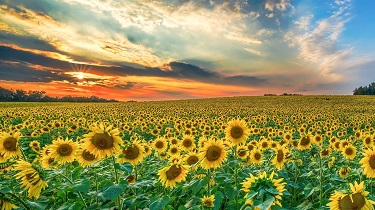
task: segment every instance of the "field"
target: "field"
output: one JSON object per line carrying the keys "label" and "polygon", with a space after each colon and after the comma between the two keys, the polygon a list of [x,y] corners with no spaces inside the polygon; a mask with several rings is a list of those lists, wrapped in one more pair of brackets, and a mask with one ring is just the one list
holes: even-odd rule
{"label": "field", "polygon": [[362,96],[261,96],[172,101],[108,103],[0,103],[0,209],[152,209],[263,209],[372,209],[375,199],[375,185],[372,180],[375,176],[375,98]]}

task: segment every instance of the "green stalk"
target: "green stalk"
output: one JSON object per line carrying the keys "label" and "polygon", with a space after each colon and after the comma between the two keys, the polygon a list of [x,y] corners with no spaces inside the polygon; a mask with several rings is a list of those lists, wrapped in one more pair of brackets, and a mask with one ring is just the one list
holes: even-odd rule
{"label": "green stalk", "polygon": [[[81,191],[80,193],[77,189],[76,191],[78,194],[85,207],[87,208],[87,205],[81,193]],[[72,186],[73,184],[73,183],[68,177],[61,173],[60,175],[66,179]]]}
{"label": "green stalk", "polygon": [[[119,182],[118,172],[115,166],[116,162],[115,160],[115,156],[113,155],[112,154],[112,159],[114,168],[115,176],[115,183],[118,184]],[[118,209],[121,210],[122,208],[122,207],[120,195],[117,197]]]}
{"label": "green stalk", "polygon": [[211,176],[211,172],[209,168],[207,172],[208,178],[208,184],[207,182],[208,192],[209,196],[211,196],[210,182]]}
{"label": "green stalk", "polygon": [[[238,169],[237,165],[239,164],[236,164],[235,169],[234,173],[235,171],[234,177],[235,175],[234,179],[235,177],[235,187],[237,191],[238,185]],[[234,160],[237,161],[237,144],[235,147],[234,156]],[[239,195],[238,191],[235,198],[236,209],[238,209],[238,193]]]}
{"label": "green stalk", "polygon": [[12,197],[19,201],[25,208],[25,209],[29,210],[30,209],[22,199],[21,199],[16,195],[12,193],[6,193],[8,194]]}
{"label": "green stalk", "polygon": [[319,187],[320,191],[319,196],[320,207],[322,206],[323,190],[322,186],[323,180],[323,173],[322,160],[319,154]]}

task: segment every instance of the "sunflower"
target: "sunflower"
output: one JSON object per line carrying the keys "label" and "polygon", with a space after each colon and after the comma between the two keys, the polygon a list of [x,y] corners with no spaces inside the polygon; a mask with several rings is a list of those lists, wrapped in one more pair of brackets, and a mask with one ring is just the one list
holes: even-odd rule
{"label": "sunflower", "polygon": [[8,199],[4,198],[0,198],[0,209],[3,210],[9,210],[18,208],[19,207],[11,203]]}
{"label": "sunflower", "polygon": [[172,156],[173,155],[179,155],[180,153],[180,149],[178,145],[171,145],[169,149],[168,150],[168,154]]}
{"label": "sunflower", "polygon": [[188,165],[192,167],[192,170],[194,170],[198,167],[199,157],[197,152],[193,151],[189,152],[184,158],[184,162]]}
{"label": "sunflower", "polygon": [[176,138],[173,138],[169,139],[170,146],[171,145],[175,145],[179,144],[179,140]]}
{"label": "sunflower", "polygon": [[88,134],[85,134],[84,137],[83,141],[82,148],[88,151],[96,156],[101,159],[112,155],[119,151],[122,143],[122,139],[118,136],[119,132],[118,128],[111,130],[113,126],[104,127],[103,123],[98,125],[97,124],[93,126],[92,126],[91,130],[93,131]]}
{"label": "sunflower", "polygon": [[222,163],[226,160],[227,154],[225,147],[222,140],[216,140],[216,141],[212,138],[210,138],[205,144],[198,156],[201,161],[202,159],[201,164],[202,168],[207,169],[211,169],[211,168],[215,169],[220,167]]}
{"label": "sunflower", "polygon": [[331,157],[331,161],[328,162],[328,168],[330,168],[334,165],[335,161],[335,157]]}
{"label": "sunflower", "polygon": [[3,157],[3,158],[7,159],[11,157],[17,157],[21,155],[21,151],[19,146],[18,145],[18,140],[20,139],[20,135],[22,135],[18,132],[13,133],[15,134],[3,133],[1,134],[0,139],[0,153]]}
{"label": "sunflower", "polygon": [[130,163],[134,166],[141,162],[143,162],[142,161],[144,157],[144,149],[141,144],[138,140],[134,140],[131,144],[126,145],[126,148],[123,148],[120,152],[120,154],[123,154],[123,157],[119,156],[121,157],[117,158],[116,162],[119,163],[129,162]]}
{"label": "sunflower", "polygon": [[303,150],[309,149],[311,145],[312,141],[311,143],[311,137],[308,135],[304,136],[302,136],[300,140],[298,145],[298,149]]}
{"label": "sunflower", "polygon": [[159,179],[163,186],[169,188],[174,188],[176,185],[176,183],[179,183],[185,180],[186,180],[186,176],[188,171],[187,168],[187,166],[180,164],[172,164],[174,165],[167,166],[160,170],[159,169],[158,176],[159,174]]}
{"label": "sunflower", "polygon": [[142,142],[142,145],[144,149],[144,157],[145,157],[149,156],[152,152],[152,149],[149,144],[144,142],[143,144]]}
{"label": "sunflower", "polygon": [[361,209],[374,209],[373,204],[374,206],[375,202],[366,198],[369,194],[369,192],[364,190],[364,184],[363,180],[359,185],[355,180],[354,186],[351,182],[350,185],[349,183],[351,192],[345,193],[337,191],[336,191],[330,196],[329,200],[332,201],[327,204],[327,206],[329,206],[331,210]]}
{"label": "sunflower", "polygon": [[250,131],[245,121],[243,120],[234,119],[234,120],[229,121],[225,131],[226,136],[225,137],[226,139],[231,140],[234,145],[237,145],[241,143],[245,143],[250,133]]}
{"label": "sunflower", "polygon": [[363,169],[363,174],[367,176],[365,177],[371,178],[375,178],[375,149],[368,149],[364,152],[364,156],[360,161],[361,165],[364,170]]}
{"label": "sunflower", "polygon": [[282,207],[281,203],[280,202],[282,199],[283,192],[287,189],[285,189],[286,182],[283,182],[283,178],[277,179],[273,178],[277,176],[278,175],[273,172],[269,175],[268,176],[266,172],[261,172],[256,176],[255,177],[252,173],[248,179],[247,177],[245,181],[241,183],[243,187],[242,190],[247,194],[243,197],[246,199],[246,203],[252,203],[252,199],[247,199],[248,196],[250,192],[258,192],[260,188],[261,189],[270,189],[271,187],[271,190],[265,190],[258,198],[262,200],[263,198],[274,197],[274,201],[272,205],[272,206],[277,205],[281,207]]}
{"label": "sunflower", "polygon": [[126,177],[126,181],[127,180],[129,184],[132,184],[136,182],[136,180],[134,176],[133,175],[129,175]]}
{"label": "sunflower", "polygon": [[355,148],[357,147],[355,147],[350,144],[346,146],[345,146],[343,150],[342,149],[342,154],[345,158],[349,160],[353,160],[355,158],[357,149]]}
{"label": "sunflower", "polygon": [[257,149],[254,149],[250,154],[251,163],[258,164],[256,165],[261,165],[262,163],[262,161],[263,155],[261,151]]}
{"label": "sunflower", "polygon": [[87,150],[85,149],[80,148],[77,152],[75,157],[80,166],[85,167],[83,168],[90,166],[99,159],[97,157],[93,154]]}
{"label": "sunflower", "polygon": [[54,160],[62,164],[73,162],[75,158],[76,153],[79,147],[78,143],[67,138],[64,140],[60,139],[53,141],[53,144],[49,146],[50,157],[54,158]]}
{"label": "sunflower", "polygon": [[195,148],[196,147],[194,141],[194,137],[192,136],[183,136],[183,138],[180,144],[180,146],[183,150],[188,151],[189,151]]}
{"label": "sunflower", "polygon": [[323,157],[329,157],[329,156],[331,153],[331,149],[327,148],[323,149],[320,151],[320,156]]}
{"label": "sunflower", "polygon": [[343,179],[345,179],[348,175],[351,170],[351,168],[349,167],[343,167],[341,168],[340,168],[339,172],[338,172],[340,177]]}
{"label": "sunflower", "polygon": [[270,148],[271,145],[268,139],[267,138],[263,138],[258,144],[258,148],[260,148],[262,150],[268,150],[266,149]]}
{"label": "sunflower", "polygon": [[44,181],[43,176],[40,172],[38,172],[43,170],[38,166],[30,164],[30,163],[23,160],[19,160],[21,161],[17,161],[17,163],[14,167],[14,171],[15,170],[21,171],[14,175],[16,179],[21,179],[23,187],[28,190],[28,197],[30,198],[35,197],[33,198],[38,199],[40,195],[41,190],[47,187],[49,185]]}
{"label": "sunflower", "polygon": [[29,144],[30,147],[34,152],[39,153],[40,151],[40,143],[39,142],[34,140],[35,141],[31,141]]}
{"label": "sunflower", "polygon": [[285,146],[279,146],[275,149],[276,156],[273,158],[272,163],[275,165],[276,169],[281,170],[283,168],[284,164],[286,161],[286,153],[288,152],[285,148]]}
{"label": "sunflower", "polygon": [[373,144],[373,139],[371,135],[366,135],[363,139],[363,145],[369,148],[372,148]]}
{"label": "sunflower", "polygon": [[249,154],[249,152],[247,146],[243,145],[241,145],[237,147],[237,152],[236,150],[237,157],[239,157],[241,159],[246,159]]}
{"label": "sunflower", "polygon": [[41,158],[40,164],[42,168],[46,169],[53,168],[57,166],[57,161],[54,161],[56,160],[48,155],[44,154],[43,154]]}
{"label": "sunflower", "polygon": [[153,145],[154,150],[160,153],[161,153],[165,152],[168,146],[166,139],[162,137],[159,137],[154,140]]}
{"label": "sunflower", "polygon": [[207,208],[211,208],[215,206],[214,205],[215,196],[213,195],[209,196],[205,196],[202,198],[201,199],[202,205]]}

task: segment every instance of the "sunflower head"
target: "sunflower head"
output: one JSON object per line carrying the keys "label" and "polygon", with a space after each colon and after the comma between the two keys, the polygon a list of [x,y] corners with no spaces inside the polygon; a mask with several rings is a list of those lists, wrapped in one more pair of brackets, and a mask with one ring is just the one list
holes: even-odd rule
{"label": "sunflower head", "polygon": [[225,138],[231,141],[235,145],[237,145],[241,143],[245,143],[250,133],[250,129],[247,127],[247,123],[243,120],[235,119],[228,122],[228,126],[226,127],[225,134],[226,134]]}
{"label": "sunflower head", "polygon": [[17,157],[21,155],[21,151],[18,145],[18,141],[20,138],[20,133],[18,132],[14,132],[16,133],[4,133],[0,134],[0,153],[3,157],[3,158],[7,159],[11,157]]}
{"label": "sunflower head", "polygon": [[215,140],[211,137],[205,144],[205,145],[201,150],[199,154],[199,159],[202,159],[201,164],[201,165],[204,169],[208,169],[212,168],[215,169],[221,166],[222,163],[226,160],[227,154],[222,140]]}

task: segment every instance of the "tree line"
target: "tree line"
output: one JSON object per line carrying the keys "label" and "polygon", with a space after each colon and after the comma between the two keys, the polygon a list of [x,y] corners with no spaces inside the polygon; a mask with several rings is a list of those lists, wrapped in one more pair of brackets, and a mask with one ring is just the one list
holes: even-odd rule
{"label": "tree line", "polygon": [[15,90],[11,90],[0,87],[0,101],[3,102],[118,102],[117,100],[100,98],[96,96],[85,97],[85,96],[73,96],[67,95],[69,96],[55,97],[47,96],[45,91],[26,91],[19,89]]}
{"label": "tree line", "polygon": [[373,82],[367,86],[361,86],[357,88],[354,89],[353,94],[354,95],[375,95],[375,82]]}

